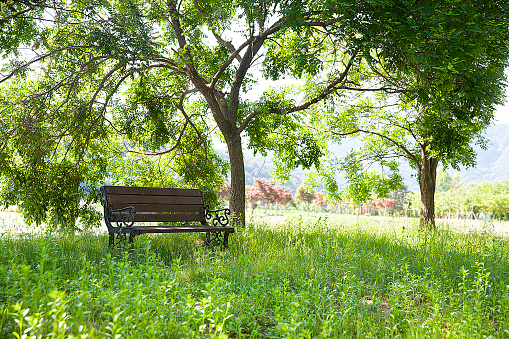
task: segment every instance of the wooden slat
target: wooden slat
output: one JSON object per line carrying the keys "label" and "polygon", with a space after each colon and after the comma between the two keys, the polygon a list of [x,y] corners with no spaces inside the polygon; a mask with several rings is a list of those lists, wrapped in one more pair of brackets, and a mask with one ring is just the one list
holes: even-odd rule
{"label": "wooden slat", "polygon": [[154,212],[169,213],[173,212],[204,213],[204,208],[203,204],[185,205],[170,205],[148,204],[136,204],[118,203],[113,204],[113,209],[119,209],[131,206],[135,208],[137,214],[145,212]]}
{"label": "wooden slat", "polygon": [[137,214],[133,217],[135,222],[180,222],[201,221],[205,221],[205,217],[204,214],[194,214],[189,213],[185,214]]}
{"label": "wooden slat", "polygon": [[138,204],[159,204],[163,205],[166,204],[170,205],[175,204],[175,205],[202,204],[203,206],[203,201],[202,197],[176,196],[155,196],[133,195],[108,195],[108,202],[113,203]]}
{"label": "wooden slat", "polygon": [[[175,233],[198,232],[223,232],[234,233],[234,227],[214,227],[201,224],[206,221],[203,198],[201,191],[196,189],[161,188],[143,187],[104,186],[103,190],[106,192],[107,201],[113,204],[112,209],[118,209],[133,206],[136,210],[134,217],[135,224],[132,228],[138,230],[142,233]],[[164,223],[164,226],[157,225],[151,226],[138,226],[137,222],[141,223],[146,222]],[[180,223],[177,225],[170,225],[173,223]]]}
{"label": "wooden slat", "polygon": [[144,187],[137,187],[115,186],[105,186],[106,191],[108,195],[138,195],[161,196],[183,196],[202,197],[202,192],[198,189],[192,189],[170,188]]}
{"label": "wooden slat", "polygon": [[187,225],[185,226],[170,226],[166,227],[162,226],[152,227],[145,227],[143,226],[133,227],[139,230],[141,234],[146,233],[177,233],[200,232],[225,232],[234,233],[234,227],[219,227],[201,226],[197,226]]}

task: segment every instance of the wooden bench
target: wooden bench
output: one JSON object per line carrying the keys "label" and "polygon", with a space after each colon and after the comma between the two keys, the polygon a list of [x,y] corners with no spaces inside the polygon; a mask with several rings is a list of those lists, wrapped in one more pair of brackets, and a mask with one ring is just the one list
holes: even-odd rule
{"label": "wooden bench", "polygon": [[[206,233],[205,244],[209,246],[220,245],[227,249],[229,234],[234,232],[234,227],[228,227],[230,209],[210,210],[204,205],[203,194],[199,189],[110,186],[102,186],[100,190],[104,209],[104,218],[109,234],[109,246],[115,246],[120,243],[125,243],[128,235],[131,245],[135,236],[146,233],[170,233],[201,232]],[[145,223],[156,223],[156,225],[149,225]]]}

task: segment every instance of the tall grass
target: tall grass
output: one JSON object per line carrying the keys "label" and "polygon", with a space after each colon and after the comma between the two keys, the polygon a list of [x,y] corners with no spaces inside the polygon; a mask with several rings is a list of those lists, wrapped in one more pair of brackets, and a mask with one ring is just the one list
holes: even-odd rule
{"label": "tall grass", "polygon": [[323,219],[308,221],[293,219],[282,226],[258,225],[240,229],[231,237],[229,251],[215,251],[201,247],[200,236],[193,234],[161,235],[137,237],[135,249],[106,249],[107,237],[90,234],[78,236],[51,235],[30,237],[1,236],[0,243],[0,337],[67,338],[114,338],[249,337],[253,338],[380,337],[509,337],[509,242],[491,233],[460,233],[444,230],[432,234],[420,231],[415,227],[399,227],[367,221],[333,223]]}

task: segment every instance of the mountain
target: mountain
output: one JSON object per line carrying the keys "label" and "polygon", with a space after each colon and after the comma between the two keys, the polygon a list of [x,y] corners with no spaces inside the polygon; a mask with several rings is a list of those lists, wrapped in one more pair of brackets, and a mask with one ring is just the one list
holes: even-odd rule
{"label": "mountain", "polygon": [[[473,182],[490,181],[498,181],[509,180],[509,124],[499,124],[486,129],[485,136],[489,140],[486,151],[475,145],[474,149],[477,155],[477,165],[472,168],[461,168],[459,172],[450,168],[448,171],[451,176],[458,172],[461,180],[466,184]],[[267,180],[271,180],[271,174],[273,167],[270,154],[266,157],[260,155],[254,156],[252,151],[244,150],[246,177],[246,185],[252,185],[255,178],[263,178]],[[416,191],[419,189],[415,171],[406,162],[402,162],[400,168],[400,172],[410,190]],[[362,142],[357,139],[350,139],[342,144],[333,146],[330,150],[334,155],[339,157],[345,155],[348,151],[362,147]],[[292,173],[291,180],[283,185],[294,190],[303,182],[306,177],[308,171],[299,169]],[[217,152],[222,158],[227,159],[228,157],[225,147],[221,145],[215,145]],[[338,183],[342,186],[346,184],[342,175],[338,173]]]}
{"label": "mountain", "polygon": [[[477,155],[477,163],[475,167],[466,169],[462,168],[459,172],[459,176],[464,183],[487,181],[496,181],[509,180],[509,124],[504,124],[500,125],[492,126],[486,130],[485,135],[489,141],[486,150],[482,150],[479,146],[474,146],[474,149]],[[451,170],[450,173],[456,173],[457,171]]]}

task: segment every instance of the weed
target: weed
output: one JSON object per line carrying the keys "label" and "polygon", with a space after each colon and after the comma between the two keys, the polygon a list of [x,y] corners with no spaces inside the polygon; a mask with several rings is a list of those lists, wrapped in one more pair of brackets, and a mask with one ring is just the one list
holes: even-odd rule
{"label": "weed", "polygon": [[34,236],[0,236],[0,337],[13,338],[183,338],[225,338],[229,337],[274,338],[360,337],[364,338],[397,337],[509,337],[509,243],[492,232],[464,233],[444,229],[433,233],[422,232],[413,224],[400,227],[359,218],[349,222],[315,218],[308,221],[299,218],[275,227],[264,224],[251,225],[237,231],[231,238],[229,251],[213,251],[200,245],[200,234],[139,236],[133,249],[108,250],[106,236],[90,234],[76,235],[41,234]]}

